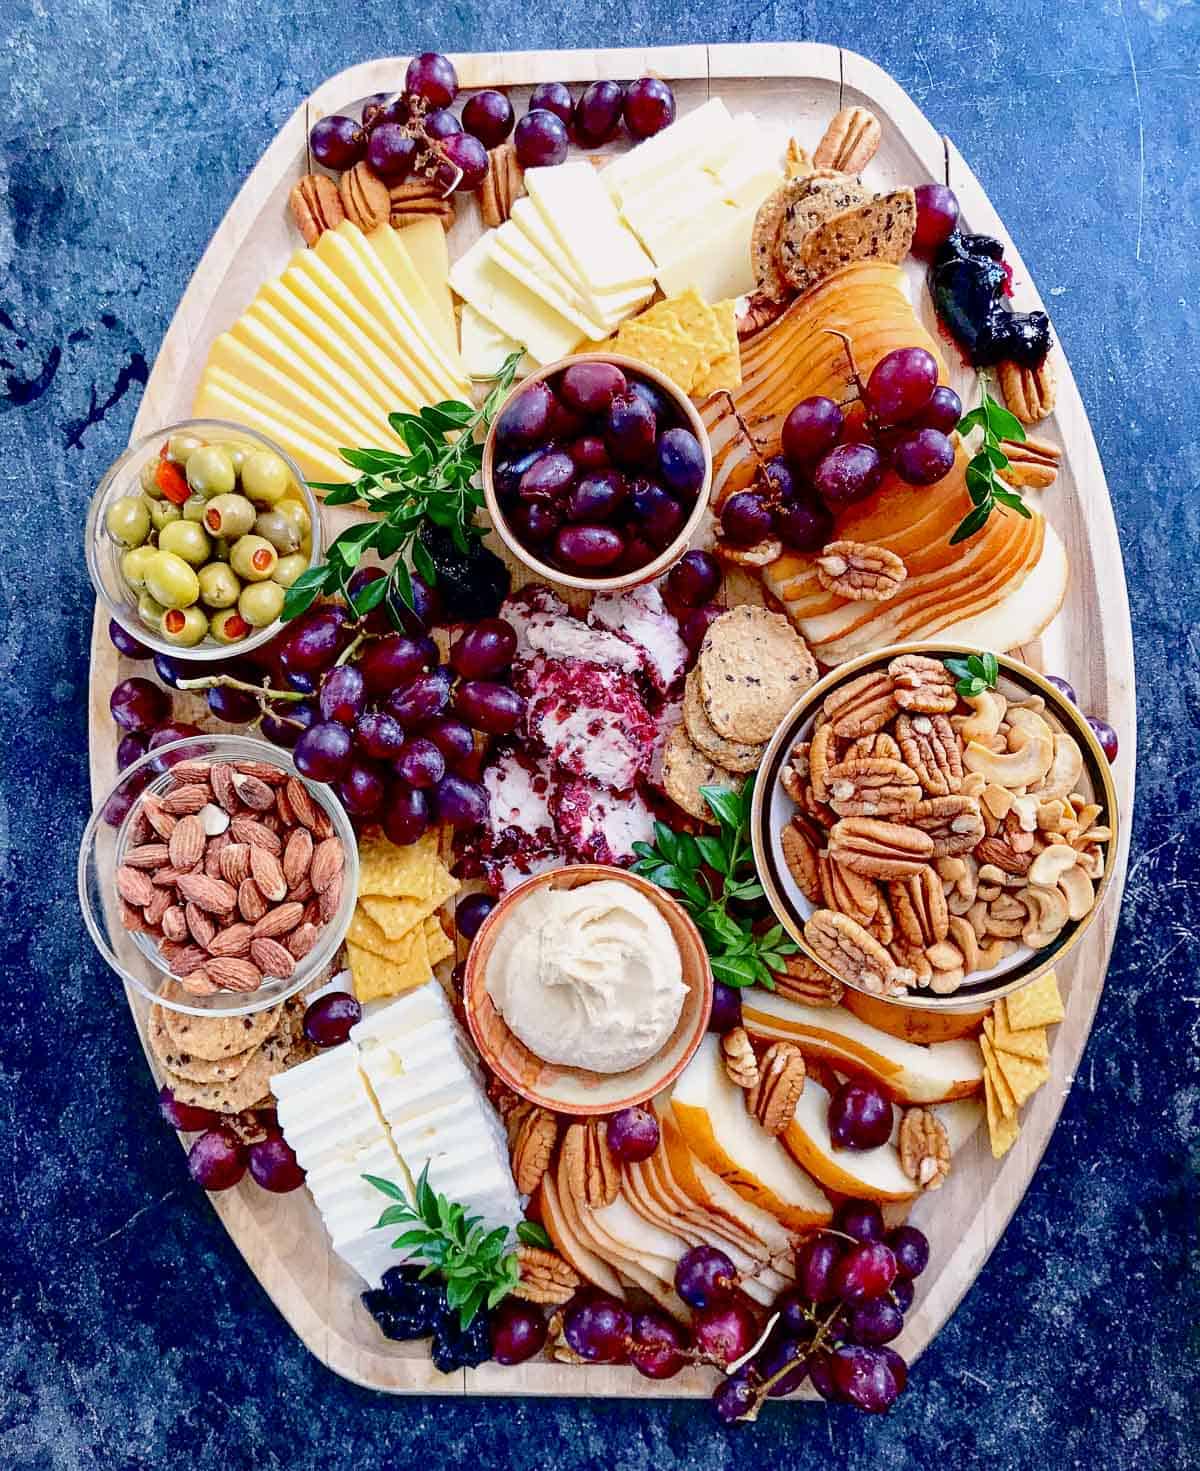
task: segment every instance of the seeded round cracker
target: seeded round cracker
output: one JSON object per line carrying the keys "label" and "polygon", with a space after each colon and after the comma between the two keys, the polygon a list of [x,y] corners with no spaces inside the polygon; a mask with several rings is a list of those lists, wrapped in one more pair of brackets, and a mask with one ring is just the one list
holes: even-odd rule
{"label": "seeded round cracker", "polygon": [[803,257],[804,242],[808,234],[832,216],[868,202],[872,196],[856,178],[831,171],[822,171],[795,181],[796,193],[786,205],[776,238],[775,252],[778,269],[791,290],[804,291],[817,279],[806,266]]}
{"label": "seeded round cracker", "polygon": [[665,747],[663,758],[663,791],[684,811],[698,820],[713,825],[717,823],[700,790],[702,786],[718,786],[731,791],[737,789],[741,779],[727,769],[712,761],[696,748],[690,739],[682,722],[672,730]]}
{"label": "seeded round cracker", "polygon": [[698,683],[705,713],[715,732],[729,740],[745,743],[766,742],[795,702],[818,678],[817,666],[807,645],[783,616],[757,606],[742,605],[720,616],[708,629],[697,664]]}
{"label": "seeded round cracker", "polygon": [[270,1077],[287,1069],[295,1059],[295,1036],[290,1024],[264,1041],[244,1069],[233,1079],[211,1082],[194,1081],[162,1063],[162,1071],[178,1101],[224,1113],[235,1113],[251,1107],[268,1093]]}
{"label": "seeded round cracker", "polygon": [[[201,1016],[155,1007],[162,1015],[162,1022],[173,1049],[197,1059],[217,1061],[242,1053],[258,1045],[278,1029],[282,1008],[277,1006],[244,1016],[225,1016],[215,1013]],[[174,980],[167,980],[160,993],[169,1000],[186,1000],[186,994]]]}
{"label": "seeded round cracker", "polygon": [[915,195],[912,189],[901,189],[890,194],[877,196],[831,215],[808,233],[801,244],[800,267],[811,280],[818,279],[851,262],[866,259],[877,259],[898,263],[904,259],[912,245],[916,221]]}
{"label": "seeded round cracker", "polygon": [[764,746],[728,740],[715,731],[705,713],[697,674],[695,669],[687,676],[683,706],[683,721],[693,745],[704,755],[732,772],[747,773],[756,769],[761,761]]}
{"label": "seeded round cracker", "polygon": [[215,1060],[197,1057],[175,1045],[166,1028],[165,1022],[166,1010],[155,1005],[151,1010],[148,1025],[148,1037],[152,1051],[162,1066],[174,1074],[198,1083],[215,1083],[232,1081],[250,1064],[260,1044]]}

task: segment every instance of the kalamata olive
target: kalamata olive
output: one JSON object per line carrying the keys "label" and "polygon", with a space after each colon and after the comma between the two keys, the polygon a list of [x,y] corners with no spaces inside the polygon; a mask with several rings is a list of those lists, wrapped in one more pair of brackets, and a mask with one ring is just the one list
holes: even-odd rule
{"label": "kalamata olive", "polygon": [[570,567],[586,571],[608,567],[618,560],[625,548],[625,540],[619,532],[608,526],[596,524],[567,525],[558,532],[555,542],[555,551],[559,559]]}
{"label": "kalamata olive", "polygon": [[607,468],[611,463],[607,448],[602,438],[589,434],[575,439],[568,447],[568,451],[579,470],[588,469]]}
{"label": "kalamata olive", "polygon": [[557,501],[563,497],[573,483],[576,472],[574,462],[568,454],[562,451],[554,451],[539,458],[521,477],[519,491],[521,499],[530,501],[539,500]]}
{"label": "kalamata olive", "polygon": [[612,364],[603,362],[583,362],[568,367],[560,380],[559,391],[563,399],[571,408],[586,414],[606,413],[615,396],[625,392],[627,385],[625,376],[619,368]]}
{"label": "kalamata olive", "polygon": [[581,478],[571,491],[566,507],[566,518],[572,522],[600,522],[609,520],[619,509],[626,498],[627,488],[624,477],[615,469],[602,469],[590,473]]}
{"label": "kalamata olive", "polygon": [[542,380],[522,389],[504,409],[497,422],[497,439],[505,445],[528,445],[545,435],[554,409],[554,397],[548,385]]}
{"label": "kalamata olive", "polygon": [[613,397],[606,416],[606,445],[616,463],[631,467],[644,466],[653,462],[657,430],[657,417],[645,399],[630,389]]}

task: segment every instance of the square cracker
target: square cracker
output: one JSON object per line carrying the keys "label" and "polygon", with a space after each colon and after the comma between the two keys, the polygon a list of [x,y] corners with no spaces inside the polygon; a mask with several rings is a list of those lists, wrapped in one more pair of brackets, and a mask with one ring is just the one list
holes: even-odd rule
{"label": "square cracker", "polygon": [[1002,997],[996,1004],[991,1019],[994,1034],[989,1034],[995,1048],[1038,1062],[1047,1060],[1049,1053],[1045,1029],[1041,1027],[1014,1029],[1009,1023],[1005,1001]]}
{"label": "square cracker", "polygon": [[985,1078],[990,1076],[1001,1111],[1005,1117],[1015,1118],[1017,1111],[1017,1103],[1011,1087],[1000,1071],[995,1052],[986,1035],[979,1038],[979,1044],[984,1055],[985,1063]]}
{"label": "square cracker", "polygon": [[989,1136],[993,1157],[998,1159],[1003,1157],[1019,1135],[1020,1127],[1017,1117],[1008,1118],[1002,1113],[990,1075],[985,1071],[984,1077],[985,1099]]}
{"label": "square cracker", "polygon": [[636,320],[622,325],[615,340],[615,346],[619,352],[658,369],[687,393],[706,359],[700,347],[677,331],[668,328],[642,324]]}
{"label": "square cracker", "polygon": [[878,259],[895,263],[903,261],[911,249],[916,221],[914,190],[906,188],[882,195],[840,211],[821,221],[804,238],[801,248],[801,265],[816,280],[851,262],[867,259]]}
{"label": "square cracker", "polygon": [[403,964],[386,958],[347,940],[347,950],[356,998],[362,1002],[398,995],[430,980],[432,976],[423,928],[413,931],[412,952]]}
{"label": "square cracker", "polygon": [[1005,1003],[1007,1020],[1011,1029],[1020,1030],[1057,1023],[1063,1020],[1065,1013],[1054,970],[1050,970],[1027,986],[1007,997]]}
{"label": "square cracker", "polygon": [[431,891],[424,897],[393,897],[377,895],[361,895],[358,902],[360,910],[377,925],[388,940],[399,940],[458,891],[461,884],[443,869],[440,874],[435,873]]}
{"label": "square cracker", "polygon": [[381,836],[361,843],[359,851],[360,869],[358,890],[360,895],[426,898],[432,890],[435,874],[439,866],[437,832],[431,829],[415,843],[402,847],[397,847]]}
{"label": "square cracker", "polygon": [[1037,1062],[1005,1052],[995,1052],[994,1056],[1004,1080],[1010,1089],[1018,1107],[1022,1106],[1050,1077],[1049,1065],[1044,1062]]}
{"label": "square cracker", "polygon": [[347,939],[362,948],[394,963],[406,963],[419,939],[425,932],[425,920],[421,920],[400,938],[396,940],[389,940],[378,925],[360,910],[356,910],[352,917],[347,933]]}

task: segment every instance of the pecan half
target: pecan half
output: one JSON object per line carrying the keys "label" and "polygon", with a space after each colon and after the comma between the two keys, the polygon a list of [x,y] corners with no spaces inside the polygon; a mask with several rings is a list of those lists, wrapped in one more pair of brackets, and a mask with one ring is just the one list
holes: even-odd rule
{"label": "pecan half", "polygon": [[779,538],[768,537],[750,547],[738,547],[717,537],[713,549],[716,556],[725,563],[737,566],[761,568],[769,565],[780,558],[783,553],[783,543]]}
{"label": "pecan half", "polygon": [[[846,867],[869,878],[888,880],[904,878],[919,871],[935,853],[935,838],[918,828],[869,817],[847,817],[839,820],[830,831],[829,854]],[[918,810],[927,804],[917,803]]]}
{"label": "pecan half", "polygon": [[1001,447],[1010,464],[996,473],[1015,488],[1046,489],[1056,481],[1062,451],[1058,447],[1046,441],[1028,437],[1024,441],[1002,440]]}
{"label": "pecan half", "polygon": [[986,834],[979,802],[975,797],[961,793],[942,797],[933,797],[920,802],[909,815],[907,820],[931,839],[933,856],[939,858],[971,852]]}
{"label": "pecan half", "polygon": [[603,1119],[573,1122],[568,1128],[562,1142],[560,1168],[576,1202],[595,1210],[613,1203],[619,1193],[620,1169],[607,1144],[607,1122]]}
{"label": "pecan half", "polygon": [[527,1195],[535,1191],[549,1166],[558,1137],[558,1126],[556,1117],[545,1108],[533,1107],[521,1114],[515,1129],[512,1146],[512,1171],[519,1193]]}
{"label": "pecan half", "polygon": [[819,845],[809,823],[802,818],[796,817],[784,829],[781,835],[781,847],[785,863],[802,894],[812,902],[817,904],[821,899],[821,882]]}
{"label": "pecan half", "polygon": [[754,1088],[760,1080],[760,1071],[757,1058],[745,1028],[740,1026],[724,1034],[721,1039],[721,1046],[726,1073],[735,1086],[748,1090]]}
{"label": "pecan half", "polygon": [[860,107],[847,107],[838,112],[830,122],[812,157],[814,168],[831,168],[843,173],[858,174],[871,161],[880,146],[882,131],[878,118],[867,109]]}
{"label": "pecan half", "polygon": [[902,814],[921,799],[921,786],[917,773],[905,763],[884,758],[868,758],[831,765],[826,774],[829,805],[841,816],[894,816]]}
{"label": "pecan half", "polygon": [[836,735],[851,738],[859,737],[881,730],[898,711],[894,682],[888,673],[876,671],[858,677],[830,693],[824,701],[823,710],[829,717]]}
{"label": "pecan half", "polygon": [[939,1119],[929,1109],[911,1108],[905,1111],[900,1124],[898,1142],[901,1166],[907,1176],[924,1190],[935,1190],[941,1187],[949,1173],[951,1156],[947,1131]]}
{"label": "pecan half", "polygon": [[928,714],[953,712],[957,704],[956,679],[941,661],[921,655],[910,654],[899,656],[888,665],[888,673],[895,685],[896,704],[903,710]]}
{"label": "pecan half", "polygon": [[816,902],[846,914],[865,926],[869,926],[878,909],[881,897],[874,880],[855,872],[828,855],[822,855],[820,866],[821,891]]}
{"label": "pecan half", "polygon": [[843,760],[880,759],[899,761],[904,759],[900,746],[888,731],[882,730],[869,735],[860,737],[852,741],[844,753]]}
{"label": "pecan half", "polygon": [[767,1133],[776,1136],[783,1133],[794,1119],[797,1103],[803,1091],[806,1077],[806,1067],[804,1057],[799,1047],[789,1042],[777,1041],[767,1049],[762,1058],[759,1081],[746,1092],[746,1107]]}
{"label": "pecan half", "polygon": [[897,719],[896,734],[903,759],[916,773],[925,792],[931,796],[943,796],[958,792],[963,780],[962,747],[947,715],[941,713],[911,715],[904,713]]}
{"label": "pecan half", "polygon": [[890,883],[888,887],[889,902],[897,926],[903,939],[913,947],[924,949],[945,939],[948,933],[949,913],[940,877],[932,867],[927,866],[905,880]]}
{"label": "pecan half", "polygon": [[841,1004],[844,993],[844,983],[805,956],[798,954],[785,959],[785,970],[774,975],[775,993],[800,1003],[816,1007],[834,1007]]}
{"label": "pecan half", "polygon": [[581,1279],[571,1266],[555,1252],[522,1244],[517,1246],[517,1256],[520,1274],[519,1284],[513,1289],[513,1295],[539,1305],[560,1306],[569,1301],[581,1284]]}
{"label": "pecan half", "polygon": [[889,953],[867,930],[845,915],[829,910],[816,910],[806,923],[804,932],[806,941],[823,962],[839,976],[879,996],[913,984],[913,971],[897,964]]}
{"label": "pecan half", "polygon": [[339,184],[339,194],[345,217],[365,233],[369,233],[388,221],[391,204],[388,187],[364,159],[342,174]]}
{"label": "pecan half", "polygon": [[524,193],[523,171],[517,157],[515,145],[505,142],[487,154],[487,169],[479,194],[481,214],[485,225],[494,229],[511,217],[513,202]]}
{"label": "pecan half", "polygon": [[337,185],[327,175],[307,174],[300,179],[290,192],[289,203],[294,220],[307,245],[313,246],[324,232],[339,225],[346,217]]}
{"label": "pecan half", "polygon": [[851,601],[885,601],[895,596],[908,575],[905,564],[895,553],[880,547],[848,540],[829,543],[817,558],[816,571],[818,580],[825,589]]}
{"label": "pecan half", "polygon": [[1056,376],[1047,358],[1037,369],[1026,368],[1010,360],[1002,361],[997,367],[997,376],[1007,407],[1023,424],[1035,424],[1048,417],[1053,411],[1056,401]]}

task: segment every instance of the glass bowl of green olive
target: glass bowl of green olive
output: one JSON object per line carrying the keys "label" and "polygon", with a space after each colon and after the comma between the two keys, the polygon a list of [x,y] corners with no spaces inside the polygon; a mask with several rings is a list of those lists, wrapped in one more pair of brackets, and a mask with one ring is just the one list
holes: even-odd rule
{"label": "glass bowl of green olive", "polygon": [[113,618],[145,645],[163,654],[185,651],[189,660],[228,658],[231,649],[251,650],[268,641],[278,630],[286,589],[321,558],[320,509],[293,460],[265,436],[238,424],[217,420],[191,420],[171,425],[135,441],[107,471],[92,501],[86,528],[87,565],[97,595]]}

